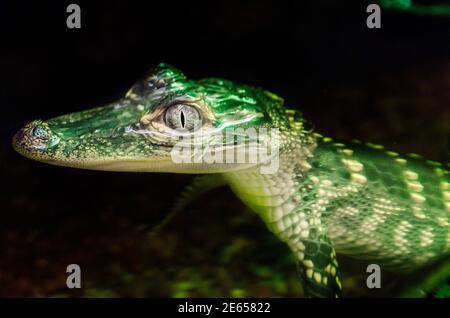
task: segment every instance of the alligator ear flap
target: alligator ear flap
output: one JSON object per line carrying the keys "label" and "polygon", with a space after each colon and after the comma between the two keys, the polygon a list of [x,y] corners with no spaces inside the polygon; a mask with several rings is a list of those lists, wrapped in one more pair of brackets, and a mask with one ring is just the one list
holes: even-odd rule
{"label": "alligator ear flap", "polygon": [[167,88],[173,84],[179,82],[185,81],[186,79],[185,75],[181,71],[174,67],[168,64],[160,63],[144,75],[142,79],[135,84],[127,94],[127,97],[140,96],[144,96],[156,90]]}

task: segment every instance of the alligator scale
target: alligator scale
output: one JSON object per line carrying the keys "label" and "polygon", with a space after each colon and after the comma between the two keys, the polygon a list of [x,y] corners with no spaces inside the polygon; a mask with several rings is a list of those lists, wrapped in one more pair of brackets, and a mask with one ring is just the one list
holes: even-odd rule
{"label": "alligator scale", "polygon": [[[362,142],[340,143],[312,131],[299,112],[286,109],[281,98],[265,90],[214,78],[195,80],[188,79],[178,70],[166,64],[160,64],[131,88],[125,97],[112,104],[43,121],[39,119],[28,124],[15,135],[13,145],[18,152],[29,158],[56,165],[97,170],[120,171],[187,173],[198,174],[188,193],[202,192],[219,185],[227,184],[240,199],[260,216],[270,230],[281,240],[287,244],[298,262],[302,284],[306,294],[313,297],[339,297],[342,289],[338,263],[340,254],[369,261],[394,270],[414,271],[447,258],[450,250],[450,176],[447,168],[439,163],[425,160],[416,155],[399,155],[380,146]],[[177,136],[202,133],[201,146],[231,149],[238,146],[223,139],[207,137],[230,127],[235,128],[277,129],[279,133],[278,169],[273,173],[261,173],[260,165],[265,163],[245,164],[208,163],[200,162],[179,164],[174,162],[171,153]]]}

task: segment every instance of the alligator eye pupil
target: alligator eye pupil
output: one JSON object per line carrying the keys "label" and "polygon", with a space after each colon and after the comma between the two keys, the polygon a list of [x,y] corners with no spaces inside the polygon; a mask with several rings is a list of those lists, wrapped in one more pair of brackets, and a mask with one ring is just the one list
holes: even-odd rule
{"label": "alligator eye pupil", "polygon": [[165,124],[169,127],[173,129],[184,129],[189,131],[193,131],[197,122],[201,119],[201,115],[196,108],[190,105],[181,104],[177,104],[169,107],[166,111],[164,117]]}
{"label": "alligator eye pupil", "polygon": [[180,115],[181,119],[181,125],[184,129],[185,127],[185,116],[183,111],[182,110]]}

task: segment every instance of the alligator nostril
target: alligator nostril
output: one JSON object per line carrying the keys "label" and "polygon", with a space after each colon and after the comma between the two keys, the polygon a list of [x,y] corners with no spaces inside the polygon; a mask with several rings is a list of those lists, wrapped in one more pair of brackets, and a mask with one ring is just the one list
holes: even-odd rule
{"label": "alligator nostril", "polygon": [[29,132],[31,136],[36,138],[45,139],[49,137],[49,135],[46,129],[42,126],[42,122],[40,121],[36,121],[35,120],[34,125],[30,126],[32,127],[29,131]]}
{"label": "alligator nostril", "polygon": [[36,126],[31,129],[31,134],[34,136],[38,135],[37,134],[37,127]]}
{"label": "alligator nostril", "polygon": [[36,126],[32,128],[31,133],[34,137],[45,137],[46,134],[44,130],[41,128],[37,126]]}

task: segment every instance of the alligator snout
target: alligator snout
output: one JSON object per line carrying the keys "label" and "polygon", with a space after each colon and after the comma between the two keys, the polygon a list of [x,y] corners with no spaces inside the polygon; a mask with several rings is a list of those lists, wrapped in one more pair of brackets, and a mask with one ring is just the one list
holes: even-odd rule
{"label": "alligator snout", "polygon": [[59,142],[59,138],[52,132],[47,123],[41,120],[36,120],[27,124],[21,129],[17,132],[13,138],[13,146],[15,150],[22,154],[26,156],[32,156],[33,153],[37,152],[41,152],[46,150],[54,146]]}

